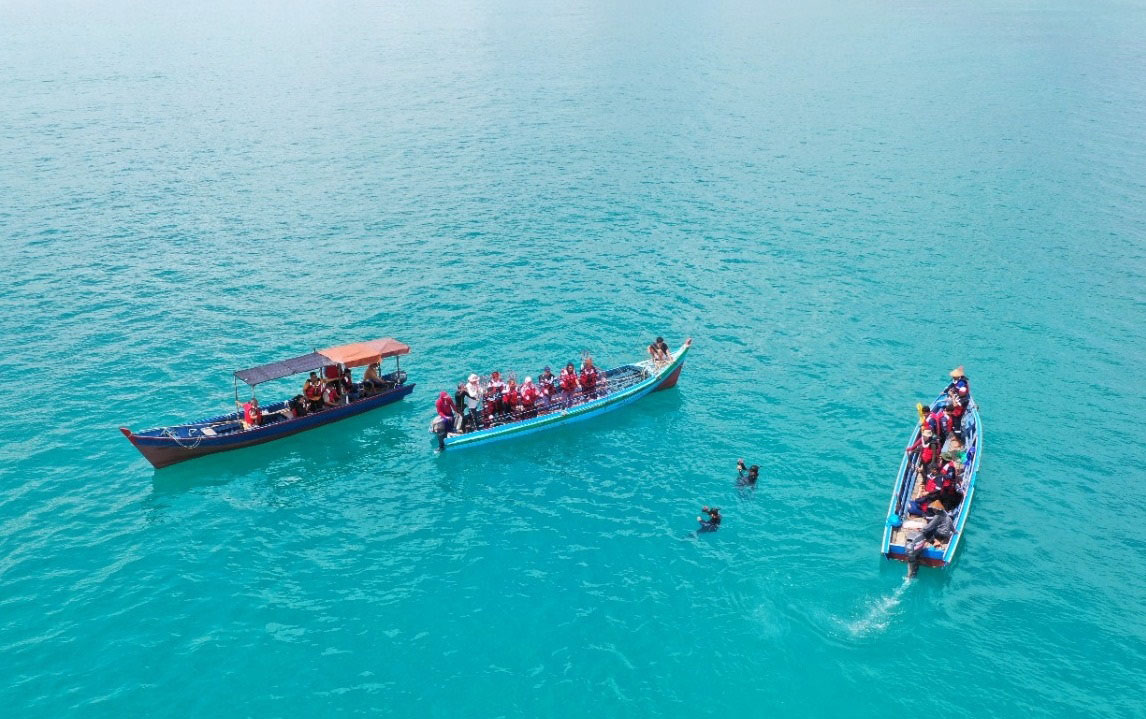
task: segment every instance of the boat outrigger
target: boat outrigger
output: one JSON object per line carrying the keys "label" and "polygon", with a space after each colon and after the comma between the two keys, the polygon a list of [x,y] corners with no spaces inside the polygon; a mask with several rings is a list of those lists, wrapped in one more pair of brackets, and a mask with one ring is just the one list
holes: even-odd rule
{"label": "boat outrigger", "polygon": [[[900,466],[888,511],[881,551],[885,558],[908,562],[909,576],[913,576],[919,563],[934,567],[946,567],[952,562],[966,523],[974,495],[982,450],[982,427],[977,404],[971,398],[962,417],[963,450],[962,477],[955,482],[962,499],[958,505],[936,517],[911,516],[912,502],[925,494],[924,479],[918,473],[921,449],[905,454]],[[932,521],[946,523],[949,518],[949,537],[944,531],[932,538],[926,530]],[[947,395],[943,395],[930,405],[933,412],[941,412],[948,400]],[[923,427],[918,422],[912,434],[913,445],[919,440]]]}
{"label": "boat outrigger", "polygon": [[522,436],[563,424],[591,418],[631,403],[654,391],[671,388],[676,385],[691,343],[689,338],[666,362],[655,362],[651,359],[620,366],[601,372],[602,382],[591,395],[575,397],[572,401],[556,400],[533,410],[496,419],[488,426],[463,432],[449,432],[444,438],[444,446],[449,447],[472,446]]}
{"label": "boat outrigger", "polygon": [[[341,395],[335,404],[324,407],[322,402],[308,402],[301,396],[258,408],[260,415],[254,423],[249,423],[242,407],[238,411],[194,422],[133,432],[124,426],[119,429],[155,468],[159,468],[208,454],[264,443],[365,412],[401,399],[412,391],[416,385],[406,383],[406,373],[401,370],[398,357],[410,352],[409,346],[390,338],[332,347],[289,359],[235,372],[235,402],[240,406],[238,386],[240,380],[250,386],[253,399],[255,387],[260,383],[321,369],[323,387],[335,384]],[[392,356],[395,362],[393,371],[366,382],[345,386],[342,374],[352,368],[372,365]]]}

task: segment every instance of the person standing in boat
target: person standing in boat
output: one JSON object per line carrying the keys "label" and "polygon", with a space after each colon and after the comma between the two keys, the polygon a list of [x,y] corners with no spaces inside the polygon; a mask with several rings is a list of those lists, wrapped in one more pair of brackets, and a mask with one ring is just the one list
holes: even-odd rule
{"label": "person standing in boat", "polygon": [[527,376],[522,385],[520,393],[522,410],[525,417],[531,417],[536,415],[536,406],[541,394],[538,388],[533,382],[532,378]]}
{"label": "person standing in boat", "polygon": [[503,405],[506,413],[510,414],[512,419],[515,414],[523,410],[520,391],[513,376],[511,376],[507,384],[502,397]]}
{"label": "person standing in boat", "polygon": [[577,373],[573,363],[570,361],[562,371],[560,377],[560,384],[564,401],[567,406],[572,405],[579,387]]}
{"label": "person standing in boat", "polygon": [[579,382],[586,399],[591,399],[598,396],[598,385],[600,381],[600,374],[595,366],[591,357],[587,356],[584,361],[579,378]]}
{"label": "person standing in boat", "polygon": [[466,382],[459,382],[454,395],[454,403],[457,411],[455,423],[455,431],[464,433],[466,425],[464,407],[465,409],[466,386]]}
{"label": "person standing in boat", "polygon": [[439,397],[436,402],[436,408],[438,415],[436,423],[436,432],[439,442],[439,449],[444,451],[445,447],[444,440],[455,423],[455,406],[453,400],[446,391],[441,391]]}
{"label": "person standing in boat", "polygon": [[553,399],[556,394],[556,379],[549,366],[545,366],[543,370],[539,375],[537,383],[540,394],[540,402],[543,407],[549,404]]}
{"label": "person standing in boat", "polygon": [[502,381],[499,371],[493,371],[490,377],[490,381],[486,389],[486,396],[491,414],[496,415],[504,414],[507,410],[505,401],[503,396],[507,385]]}
{"label": "person standing in boat", "polygon": [[466,417],[469,419],[471,428],[474,430],[480,429],[482,425],[481,420],[482,403],[483,391],[477,374],[471,374],[465,386],[465,397],[464,404]]}

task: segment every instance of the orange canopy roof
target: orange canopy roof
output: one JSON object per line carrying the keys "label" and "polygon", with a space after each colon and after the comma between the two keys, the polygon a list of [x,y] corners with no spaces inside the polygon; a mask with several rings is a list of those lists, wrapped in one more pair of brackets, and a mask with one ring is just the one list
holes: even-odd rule
{"label": "orange canopy roof", "polygon": [[383,338],[365,342],[355,343],[318,350],[318,354],[322,355],[334,363],[343,365],[347,367],[357,367],[367,365],[384,358],[398,355],[409,354],[410,348],[406,345],[391,338]]}

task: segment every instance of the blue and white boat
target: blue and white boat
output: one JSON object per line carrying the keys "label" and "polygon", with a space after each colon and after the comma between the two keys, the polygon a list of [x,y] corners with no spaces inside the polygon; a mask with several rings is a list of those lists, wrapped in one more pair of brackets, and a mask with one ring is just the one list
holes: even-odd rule
{"label": "blue and white boat", "polygon": [[[977,404],[971,400],[962,421],[966,457],[963,475],[959,488],[963,494],[963,501],[952,512],[954,532],[950,538],[923,550],[919,556],[919,564],[936,567],[946,567],[952,562],[964,531],[974,496],[983,447],[982,426]],[[919,532],[926,525],[927,519],[908,516],[907,509],[910,501],[924,493],[921,482],[917,477],[919,450],[903,456],[888,511],[882,542],[881,553],[888,559],[907,561],[907,547],[908,537]],[[942,394],[932,405],[933,410],[942,409],[948,398]],[[912,445],[919,438],[921,427],[918,422],[911,436]]]}
{"label": "blue and white boat", "polygon": [[651,392],[670,388],[676,385],[692,342],[690,338],[673,354],[669,362],[655,363],[651,360],[622,365],[602,372],[604,381],[594,396],[575,400],[570,403],[558,402],[548,407],[542,407],[532,416],[521,418],[510,417],[510,421],[463,433],[449,433],[444,440],[446,447],[473,446],[530,434],[565,424],[592,418],[635,402]]}

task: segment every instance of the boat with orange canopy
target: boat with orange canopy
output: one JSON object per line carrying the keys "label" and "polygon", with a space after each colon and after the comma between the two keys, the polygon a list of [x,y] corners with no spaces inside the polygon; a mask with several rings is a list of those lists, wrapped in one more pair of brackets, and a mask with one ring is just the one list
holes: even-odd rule
{"label": "boat with orange canopy", "polygon": [[[135,432],[120,426],[120,431],[154,467],[159,468],[205,455],[264,443],[356,415],[401,399],[410,393],[416,385],[406,383],[407,375],[400,367],[399,357],[410,352],[409,346],[391,338],[380,339],[331,347],[296,357],[235,372],[235,400],[238,411],[190,423],[161,427]],[[261,383],[313,371],[318,372],[323,389],[333,389],[327,397],[337,397],[332,403],[308,402],[302,395],[259,408],[254,396],[255,387]],[[380,363],[389,358],[394,358],[393,370],[367,382],[346,384],[344,373],[348,370]],[[251,400],[241,403],[239,397],[239,381],[251,387]]]}

